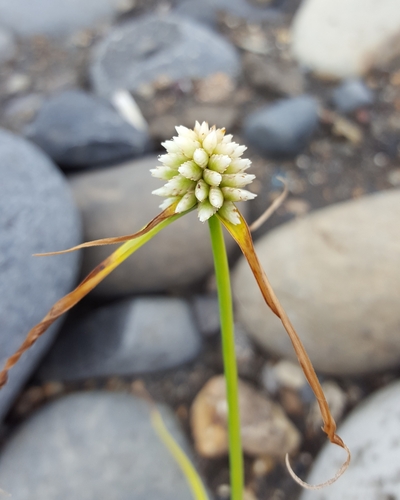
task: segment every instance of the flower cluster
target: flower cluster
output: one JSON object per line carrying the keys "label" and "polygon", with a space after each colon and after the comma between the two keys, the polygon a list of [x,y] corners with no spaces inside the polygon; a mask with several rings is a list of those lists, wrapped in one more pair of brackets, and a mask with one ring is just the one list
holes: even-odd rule
{"label": "flower cluster", "polygon": [[252,165],[250,160],[240,158],[247,148],[232,141],[232,135],[225,135],[225,129],[218,129],[213,125],[210,129],[206,122],[200,124],[197,120],[193,130],[180,126],[176,127],[179,136],[161,144],[168,152],[160,156],[159,161],[163,164],[151,170],[153,176],[168,181],[164,186],[152,192],[167,199],[159,207],[164,209],[177,202],[175,213],[180,213],[197,206],[199,219],[203,222],[207,220],[218,211],[224,217],[234,224],[238,224],[240,220],[237,210],[233,202],[242,201],[253,199],[256,195],[242,188],[253,181],[255,176],[244,172]]}

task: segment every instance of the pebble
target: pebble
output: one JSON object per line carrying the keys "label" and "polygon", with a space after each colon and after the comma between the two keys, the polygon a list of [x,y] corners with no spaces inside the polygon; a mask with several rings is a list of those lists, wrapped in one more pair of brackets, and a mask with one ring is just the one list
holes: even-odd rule
{"label": "pebble", "polygon": [[[286,416],[282,408],[246,383],[239,379],[239,405],[241,417],[241,428],[242,444],[244,452],[253,456],[261,456],[266,455],[279,459],[283,458],[285,454],[297,451],[301,441],[301,437],[299,432]],[[209,380],[196,397],[193,403],[191,411],[191,425],[196,449],[201,456],[209,458],[215,458],[225,456],[228,452],[227,415],[226,389],[224,375],[219,375]]]}
{"label": "pebble", "polygon": [[141,373],[154,372],[178,366],[196,357],[201,349],[201,341],[200,336],[194,325],[190,308],[187,302],[179,298],[157,297],[141,297],[117,302],[110,305],[101,307],[66,325],[40,368],[40,379],[45,380],[59,380],[64,381],[95,377],[105,377],[115,375],[131,375]]}
{"label": "pebble", "polygon": [[374,101],[374,94],[365,84],[362,80],[353,78],[345,80],[342,84],[335,88],[332,95],[332,99],[335,109],[341,113],[351,113],[362,107],[367,107],[372,105]]}
{"label": "pebble", "polygon": [[282,360],[272,365],[271,363],[267,362],[262,369],[261,378],[263,386],[272,394],[276,393],[279,389],[284,388],[293,389],[291,390],[299,391],[306,386],[307,382],[303,372],[299,365],[288,360]]}
{"label": "pebble", "polygon": [[[316,369],[326,373],[341,375],[370,373],[399,366],[400,346],[398,339],[398,326],[400,322],[400,270],[398,264],[400,256],[400,245],[398,237],[398,215],[400,211],[400,190],[391,190],[332,206],[315,212],[301,219],[294,220],[275,229],[256,243],[256,252],[277,295],[280,299],[301,338]],[[280,322],[267,308],[246,262],[241,258],[233,273],[233,291],[237,306],[238,318],[243,324],[248,334],[267,350],[294,360],[295,356],[291,343]]]}
{"label": "pebble", "polygon": [[107,101],[79,90],[71,90],[55,95],[44,102],[35,119],[24,131],[25,135],[43,149],[56,162],[66,168],[88,167],[120,161],[131,157],[142,156],[149,148],[149,137],[144,131],[140,131],[129,124],[117,113]]}
{"label": "pebble", "polygon": [[[23,139],[5,130],[0,130],[0,265],[1,272],[0,289],[0,319],[1,331],[0,364],[3,365],[7,357],[13,354],[20,345],[31,328],[43,318],[53,304],[70,290],[75,281],[78,271],[79,256],[74,254],[67,255],[62,261],[59,257],[35,258],[31,254],[44,252],[57,247],[69,247],[80,243],[80,222],[76,208],[66,182],[50,159],[35,146]],[[9,382],[0,392],[0,418],[4,415],[21,388],[47,349],[60,325],[59,322],[51,328],[11,371]]]}
{"label": "pebble", "polygon": [[[12,495],[13,500],[65,500],[75,498],[82,500],[107,500],[111,499],[152,500],[185,500],[192,498],[186,479],[170,453],[157,435],[150,422],[150,408],[146,402],[131,395],[96,391],[69,395],[45,406],[20,426],[2,451],[0,458],[0,486]],[[191,459],[191,452],[172,412],[165,407],[159,407],[164,422],[176,440]]]}
{"label": "pebble", "polygon": [[139,90],[141,86],[150,84],[161,78],[171,82],[202,78],[221,71],[235,80],[240,71],[240,64],[237,52],[224,38],[205,27],[194,23],[187,19],[170,15],[161,16],[149,15],[131,21],[113,29],[110,34],[97,45],[94,49],[90,71],[91,81],[96,92],[105,97],[122,88],[133,92]]}
{"label": "pebble", "polygon": [[15,57],[17,52],[17,48],[15,39],[13,33],[4,27],[0,26],[0,65],[12,61]]}
{"label": "pebble", "polygon": [[[322,388],[330,409],[332,415],[336,423],[340,421],[343,415],[347,402],[347,396],[337,383],[331,380],[320,383]],[[314,399],[308,416],[307,417],[307,426],[309,426],[313,432],[318,432],[323,424],[319,407],[317,400]]]}
{"label": "pebble", "polygon": [[[197,214],[193,212],[184,216],[160,232],[157,236],[118,267],[94,290],[95,294],[109,297],[122,296],[133,293],[164,291],[171,288],[190,287],[206,277],[213,270],[213,260],[207,224],[203,224],[198,221]],[[72,190],[83,218],[85,241],[133,233],[141,228],[160,212],[160,199],[150,193],[160,186],[160,181],[152,177],[149,170],[159,164],[156,156],[149,157],[104,169],[76,175],[70,177]],[[83,275],[87,274],[100,262],[111,254],[113,246],[87,248],[83,255]],[[233,250],[237,244],[228,236],[226,240],[228,251]],[[245,217],[248,211],[244,205],[241,210]]]}
{"label": "pebble", "polygon": [[399,54],[399,45],[392,42],[400,34],[400,18],[398,14],[400,9],[400,0],[383,0],[379,2],[372,0],[338,0],[334,2],[327,0],[305,0],[301,5],[294,18],[292,28],[292,46],[293,54],[302,65],[323,76],[333,78],[344,78],[366,74],[373,67]]}
{"label": "pebble", "polygon": [[14,131],[22,133],[23,130],[28,123],[32,121],[42,105],[44,100],[43,96],[39,93],[29,93],[9,99],[4,108],[2,120],[5,124],[6,128],[9,128]]}
{"label": "pebble", "polygon": [[271,105],[268,105],[252,113],[245,120],[243,126],[243,133],[247,141],[267,156],[275,158],[284,157],[294,157],[304,149],[308,144],[318,124],[318,105],[316,100],[309,95],[302,96],[280,100]]}
{"label": "pebble", "polygon": [[264,2],[266,6],[256,2],[251,3],[245,0],[204,0],[200,3],[196,0],[187,0],[179,3],[179,5],[174,9],[174,13],[194,19],[199,22],[216,27],[218,24],[218,19],[221,12],[239,18],[258,23],[263,20],[276,20],[279,16],[279,11],[269,5],[270,1]]}
{"label": "pebble", "polygon": [[305,86],[305,79],[303,74],[295,63],[280,60],[278,61],[255,54],[247,53],[243,56],[244,73],[252,85],[258,89],[265,92],[270,92],[279,96],[295,96],[303,94]]}
{"label": "pebble", "polygon": [[196,321],[200,331],[205,337],[212,337],[219,333],[220,329],[220,321],[218,299],[217,294],[210,294],[208,295],[196,295],[193,299],[193,309]]}
{"label": "pebble", "polygon": [[[397,381],[372,395],[357,407],[337,430],[338,435],[343,439],[350,449],[353,457],[349,467],[342,477],[332,485],[321,490],[315,491],[303,490],[300,500],[335,500],[342,498],[357,500],[393,500],[400,497],[400,448],[399,431],[400,395],[400,383]],[[344,452],[337,447],[327,444],[317,458],[307,481],[313,484],[321,482],[333,476],[337,471],[344,460]]]}
{"label": "pebble", "polygon": [[117,13],[117,7],[119,0],[14,0],[0,0],[0,18],[3,24],[22,37],[30,37],[34,35],[44,35],[58,38],[59,37],[71,34],[83,28],[91,27],[96,23],[113,20]]}

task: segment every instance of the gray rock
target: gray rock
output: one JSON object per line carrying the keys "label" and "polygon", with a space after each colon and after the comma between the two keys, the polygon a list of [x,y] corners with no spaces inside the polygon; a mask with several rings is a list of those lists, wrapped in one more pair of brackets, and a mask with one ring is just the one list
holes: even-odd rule
{"label": "gray rock", "polygon": [[[3,365],[7,357],[13,354],[23,341],[30,328],[40,321],[56,301],[69,291],[75,280],[78,270],[78,255],[71,254],[63,257],[35,258],[31,254],[48,251],[56,247],[68,247],[80,242],[80,221],[67,184],[50,159],[33,145],[9,132],[1,130],[0,135],[0,317],[1,332],[0,364]],[[0,392],[0,418],[4,415],[23,384],[30,375],[46,350],[56,331],[60,325],[54,325],[22,359],[11,371],[9,382]]]}
{"label": "gray rock", "polygon": [[42,105],[44,100],[43,94],[38,93],[32,93],[14,97],[8,100],[4,107],[2,122],[4,123],[5,127],[21,134],[26,125],[33,120],[36,114]]}
{"label": "gray rock", "polygon": [[204,336],[209,337],[213,336],[219,332],[220,328],[220,321],[218,299],[217,294],[210,294],[208,295],[196,295],[193,299],[193,309],[200,331]]}
{"label": "gray rock", "polygon": [[47,100],[40,109],[35,119],[24,131],[26,136],[38,145],[58,163],[66,167],[88,167],[101,164],[121,161],[127,158],[143,155],[149,147],[149,136],[144,132],[138,130],[126,122],[106,101],[79,90],[73,90],[61,93]]}
{"label": "gray rock", "polygon": [[374,101],[374,94],[365,84],[361,79],[349,79],[344,81],[341,85],[335,88],[332,95],[332,100],[335,107],[340,113],[351,113],[359,108],[372,105]]}
{"label": "gray rock", "polygon": [[243,58],[244,72],[251,84],[262,91],[270,92],[276,95],[282,96],[295,96],[304,93],[305,82],[304,75],[294,63],[282,60],[273,60],[256,54],[246,53]]}
{"label": "gray rock", "polygon": [[5,28],[0,25],[0,64],[2,64],[13,60],[16,55],[17,48],[15,40],[12,32]]}
{"label": "gray rock", "polygon": [[[131,293],[164,291],[170,288],[191,286],[208,275],[213,270],[213,261],[207,224],[203,224],[198,221],[197,214],[193,212],[174,222],[118,267],[94,290],[95,294],[111,297],[127,295]],[[85,241],[114,236],[129,234],[139,230],[161,211],[158,207],[161,199],[150,193],[161,185],[160,181],[152,177],[149,170],[158,164],[157,156],[151,156],[146,158],[101,170],[76,175],[71,177],[72,190],[83,217]],[[83,260],[83,273],[87,274],[100,262],[112,253],[113,247],[105,246],[91,248],[84,251]],[[228,250],[232,250],[236,245],[231,237],[227,237]],[[245,217],[247,212],[245,204],[241,209]]]}
{"label": "gray rock", "polygon": [[269,5],[272,1],[267,1],[262,5],[253,4],[245,0],[204,0],[200,3],[196,0],[187,0],[182,2],[174,9],[174,13],[194,19],[197,21],[213,26],[217,26],[218,22],[218,16],[221,11],[228,14],[253,22],[259,22],[263,20],[276,20],[279,16],[279,11]]}
{"label": "gray rock", "polygon": [[268,157],[294,157],[306,147],[312,136],[318,124],[318,105],[315,99],[309,96],[305,95],[299,97],[283,99],[269,106],[264,107],[248,116],[245,121],[243,127],[243,133],[248,141]]}
{"label": "gray rock", "polygon": [[184,18],[169,15],[164,17],[150,16],[141,17],[114,29],[106,38],[95,47],[90,71],[92,83],[96,92],[106,97],[121,88],[134,91],[144,84],[150,84],[161,77],[174,81],[205,77],[216,72],[223,72],[235,79],[240,71],[240,64],[237,52],[224,38],[205,27],[196,24]]}
{"label": "gray rock", "polygon": [[191,360],[198,354],[201,347],[200,336],[194,325],[189,305],[180,298],[150,297],[123,301],[99,308],[65,327],[40,369],[40,377],[45,380],[73,380],[94,377],[103,377],[113,375],[130,375],[139,373],[152,372],[174,367]]}
{"label": "gray rock", "polygon": [[364,0],[337,0],[333,2],[329,0],[304,0],[293,19],[292,34],[292,51],[300,63],[308,68],[325,77],[344,78],[365,74],[373,67],[385,62],[394,57],[399,55],[400,45],[392,42],[400,35],[400,0],[383,0],[379,2],[370,1],[367,6]]}
{"label": "gray rock", "polygon": [[[393,190],[336,205],[317,211],[301,220],[292,221],[276,229],[257,242],[256,251],[276,293],[285,308],[306,348],[316,369],[320,371],[337,375],[369,373],[398,366],[400,357],[400,345],[398,338],[400,323],[400,269],[398,265],[400,254],[398,230],[400,207],[400,190]],[[252,274],[248,270],[247,263],[241,260],[234,272],[233,287],[239,317],[249,333],[264,348],[284,357],[295,359],[292,346],[279,321],[265,305]]]}
{"label": "gray rock", "polygon": [[[150,421],[150,408],[144,401],[130,395],[99,392],[87,392],[68,396],[45,406],[19,428],[3,450],[0,459],[0,480],[2,488],[11,494],[14,500],[68,500],[75,498],[82,500],[126,500],[190,500],[192,496],[184,476],[167,449],[155,432]],[[164,407],[160,407],[164,423],[188,455],[192,454],[172,412]]]}
{"label": "gray rock", "polygon": [[67,35],[81,29],[90,27],[99,22],[110,21],[117,15],[118,0],[11,0],[0,0],[0,18],[3,24],[10,28],[20,36],[25,37],[40,34],[56,37]]}
{"label": "gray rock", "polygon": [[[393,500],[400,497],[400,452],[399,427],[400,399],[400,383],[396,382],[385,388],[378,391],[356,408],[338,429],[337,433],[343,439],[350,449],[353,459],[347,471],[336,483],[322,490],[316,491],[303,490],[300,500],[336,500],[342,498],[357,500]],[[344,451],[328,443],[317,458],[311,473],[306,480],[311,483],[317,483],[334,476],[344,460]]]}

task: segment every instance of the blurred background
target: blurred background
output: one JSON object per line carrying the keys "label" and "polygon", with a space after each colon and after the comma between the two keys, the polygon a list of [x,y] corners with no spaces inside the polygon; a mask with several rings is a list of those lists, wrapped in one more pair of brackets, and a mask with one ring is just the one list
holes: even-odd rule
{"label": "blurred background", "polygon": [[[303,492],[288,475],[283,460],[288,451],[295,472],[313,483],[332,478],[344,457],[326,444],[316,403],[299,367],[286,333],[267,308],[235,243],[227,237],[236,317],[236,341],[246,473],[246,500],[349,499],[394,500],[400,498],[400,223],[400,0],[0,0],[0,359],[4,362],[54,303],[111,252],[113,247],[97,247],[81,253],[34,259],[31,254],[64,249],[84,241],[133,233],[158,214],[160,199],[149,194],[162,184],[149,174],[163,150],[161,142],[174,136],[177,124],[193,128],[196,120],[225,128],[246,150],[257,178],[249,188],[258,198],[239,208],[251,223],[282,193],[281,176],[286,180],[290,194],[268,221],[254,233],[257,253],[276,291],[311,356],[342,436],[353,452],[353,464],[337,484],[319,492]],[[229,500],[226,415],[217,300],[208,230],[192,213],[174,223],[122,265],[63,320],[57,322],[11,372],[9,383],[0,393],[0,486],[16,500],[76,499],[81,500],[188,500],[192,498],[184,477],[151,428],[148,405],[136,394],[142,383],[161,410],[165,423],[192,459],[214,500]]]}

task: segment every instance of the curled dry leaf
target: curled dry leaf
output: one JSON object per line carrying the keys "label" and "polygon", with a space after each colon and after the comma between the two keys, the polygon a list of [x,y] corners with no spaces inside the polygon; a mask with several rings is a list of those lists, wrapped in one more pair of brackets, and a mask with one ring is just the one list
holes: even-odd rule
{"label": "curled dry leaf", "polygon": [[336,423],[331,413],[323,391],[313,366],[303,345],[287,315],[275,294],[263,269],[262,268],[255,251],[249,227],[241,214],[239,212],[240,223],[235,225],[217,213],[218,218],[238,244],[247,260],[266,302],[270,308],[280,319],[285,329],[289,336],[301,367],[316,397],[320,410],[324,425],[323,430],[327,435],[331,442],[343,448],[347,453],[347,458],[335,477],[325,483],[318,485],[309,485],[296,476],[289,463],[288,457],[286,457],[286,463],[290,473],[295,480],[301,485],[306,488],[313,489],[319,489],[336,481],[343,473],[349,465],[351,456],[348,448],[342,440],[336,433]]}

